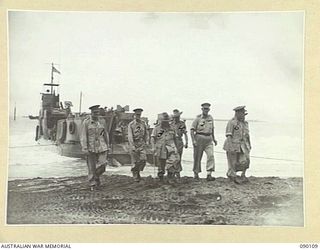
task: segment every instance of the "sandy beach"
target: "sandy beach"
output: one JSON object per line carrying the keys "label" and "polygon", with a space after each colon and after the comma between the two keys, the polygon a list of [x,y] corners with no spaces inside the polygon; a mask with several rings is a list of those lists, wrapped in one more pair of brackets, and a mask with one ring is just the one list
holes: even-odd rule
{"label": "sandy beach", "polygon": [[[7,224],[202,224],[223,225],[304,226],[303,205],[303,163],[301,155],[302,149],[297,134],[291,127],[283,128],[283,124],[252,123],[251,129],[255,145],[251,158],[251,165],[247,173],[251,182],[241,185],[235,184],[226,179],[227,163],[225,153],[222,149],[224,137],[225,122],[216,122],[219,145],[215,149],[216,170],[214,176],[219,178],[213,182],[207,182],[204,178],[199,182],[193,181],[193,157],[192,146],[185,150],[182,161],[183,167],[181,183],[168,184],[159,182],[156,178],[157,171],[155,167],[148,164],[142,173],[142,182],[134,183],[131,177],[130,166],[114,167],[108,166],[102,178],[102,189],[93,193],[89,189],[87,179],[87,168],[85,160],[81,159],[65,157],[58,154],[55,146],[46,141],[34,142],[34,129],[36,122],[32,120],[21,119],[11,123],[8,184],[7,219]],[[205,163],[206,157],[203,157],[203,171],[199,177],[206,178]],[[274,132],[267,136],[263,134],[266,130]],[[284,158],[290,160],[280,160]]]}
{"label": "sandy beach", "polygon": [[249,177],[249,182],[241,185],[236,184],[223,177],[218,178],[211,183],[202,178],[199,182],[190,177],[182,177],[180,183],[162,183],[151,177],[143,177],[141,182],[137,183],[129,176],[104,173],[102,177],[102,185],[100,190],[90,192],[86,176],[59,178],[38,178],[8,181],[7,224],[196,224],[229,225],[303,226],[303,179],[299,177],[284,178],[274,177]]}

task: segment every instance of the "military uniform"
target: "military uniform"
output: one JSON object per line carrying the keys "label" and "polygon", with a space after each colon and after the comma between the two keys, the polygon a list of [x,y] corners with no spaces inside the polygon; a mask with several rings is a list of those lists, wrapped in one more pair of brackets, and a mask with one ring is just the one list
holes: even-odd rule
{"label": "military uniform", "polygon": [[202,115],[198,115],[196,119],[192,122],[191,130],[194,130],[195,134],[195,140],[197,145],[194,149],[194,165],[193,169],[194,173],[201,173],[201,161],[204,151],[207,156],[207,161],[206,168],[207,172],[213,172],[215,169],[215,161],[213,151],[213,138],[214,122],[213,117],[209,114],[206,118]]}
{"label": "military uniform", "polygon": [[199,179],[199,174],[201,171],[201,161],[204,151],[207,156],[207,162],[206,166],[207,174],[207,181],[212,181],[216,179],[210,175],[215,169],[215,161],[213,153],[213,143],[217,146],[217,141],[215,140],[214,131],[214,121],[212,116],[207,113],[209,113],[211,104],[207,103],[201,104],[202,108],[202,114],[198,115],[192,124],[191,129],[191,136],[193,144],[194,152],[193,157],[194,155],[194,164],[193,169],[194,173],[194,177],[196,180]]}
{"label": "military uniform", "polygon": [[134,120],[128,124],[128,137],[129,145],[134,149],[131,152],[132,163],[134,164],[131,170],[134,176],[139,178],[140,176],[140,171],[143,171],[144,167],[145,167],[147,158],[146,153],[146,144],[148,140],[148,129],[146,124],[143,120],[137,121],[138,120]]}
{"label": "military uniform", "polygon": [[[249,129],[248,122],[244,120],[242,121],[238,120],[237,117],[233,117],[228,123],[226,127],[226,137],[230,137],[225,140],[223,148],[226,151],[228,163],[228,167],[227,176],[230,177],[236,177],[236,172],[240,171],[244,171],[249,168],[250,160],[251,142],[250,144]],[[244,106],[241,106],[234,109],[235,111],[244,110]]]}
{"label": "military uniform", "polygon": [[176,165],[179,161],[179,155],[175,144],[176,136],[175,130],[169,123],[169,127],[164,127],[159,124],[153,129],[152,136],[154,140],[155,144],[155,152],[156,164],[158,167],[158,175],[161,179],[164,175],[166,169],[169,176],[173,176],[177,173],[179,173],[179,167]]}
{"label": "military uniform", "polygon": [[90,186],[100,186],[100,181],[99,177],[105,172],[105,168],[107,164],[107,157],[108,145],[107,146],[108,138],[105,121],[102,119],[94,120],[90,117],[83,121],[83,127],[81,132],[81,136],[80,140],[83,151],[88,151],[87,159],[88,173],[88,177]]}
{"label": "military uniform", "polygon": [[185,135],[187,134],[187,130],[186,126],[185,121],[180,120],[178,121],[173,120],[171,124],[171,125],[174,129],[176,134],[176,145],[179,156],[179,161],[177,164],[177,168],[180,173],[182,171],[182,167],[181,162],[183,151],[184,146],[183,139],[183,135]]}

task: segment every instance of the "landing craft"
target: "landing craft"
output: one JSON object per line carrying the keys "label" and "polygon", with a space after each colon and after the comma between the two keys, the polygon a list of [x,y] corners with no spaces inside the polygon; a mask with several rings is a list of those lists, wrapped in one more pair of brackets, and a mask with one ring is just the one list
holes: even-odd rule
{"label": "landing craft", "polygon": [[[39,123],[36,128],[36,140],[43,139],[53,141],[57,146],[59,154],[69,157],[85,158],[85,156],[81,149],[80,140],[83,121],[90,116],[90,113],[73,112],[71,111],[72,103],[69,101],[65,101],[64,106],[60,100],[60,96],[58,92],[59,84],[53,83],[53,73],[57,72],[52,63],[51,78],[51,83],[47,83],[43,84],[45,89],[41,94],[41,108],[39,112]],[[129,111],[129,106],[122,107],[118,104],[116,109],[110,108],[100,108],[100,119],[104,119],[107,125],[111,147],[109,154],[109,159],[112,165],[127,165],[132,163],[128,141],[128,125],[134,118],[134,113]],[[151,165],[153,162],[153,156],[151,146],[147,146],[147,160]],[[141,118],[148,124],[148,120],[145,116]],[[149,135],[151,135],[152,130],[148,125],[149,131]]]}

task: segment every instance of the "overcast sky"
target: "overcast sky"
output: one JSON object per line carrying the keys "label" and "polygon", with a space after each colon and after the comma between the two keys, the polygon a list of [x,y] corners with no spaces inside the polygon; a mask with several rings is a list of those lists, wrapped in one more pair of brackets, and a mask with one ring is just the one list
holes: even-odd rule
{"label": "overcast sky", "polygon": [[303,12],[215,13],[129,13],[105,12],[101,13],[87,12],[26,12],[9,11],[9,55],[10,113],[16,101],[18,115],[38,114],[42,84],[50,81],[50,62],[59,63],[56,67],[63,74],[55,76],[55,81],[60,83],[61,100],[73,101],[75,112],[79,106],[79,93],[83,92],[83,112],[90,105],[99,104],[103,106],[130,105],[130,108],[141,107],[145,110],[144,115],[155,118],[156,114],[164,111],[171,112],[175,108],[182,110],[184,117],[194,117],[200,113],[200,104],[204,102],[212,103],[212,112],[216,118],[229,118],[233,116],[233,107],[246,104],[249,114],[248,119],[299,122],[303,117]]}

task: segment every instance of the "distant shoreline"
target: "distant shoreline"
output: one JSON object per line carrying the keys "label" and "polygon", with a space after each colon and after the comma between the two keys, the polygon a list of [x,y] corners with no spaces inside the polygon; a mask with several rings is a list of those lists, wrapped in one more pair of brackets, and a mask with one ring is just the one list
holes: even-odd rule
{"label": "distant shoreline", "polygon": [[[230,120],[231,119],[220,119],[214,118],[214,121],[226,121],[226,122]],[[245,121],[252,122],[265,122],[267,121],[257,120],[249,120],[251,119]],[[193,121],[195,119],[193,118],[183,118],[183,120],[184,120],[191,121],[189,120]]]}

